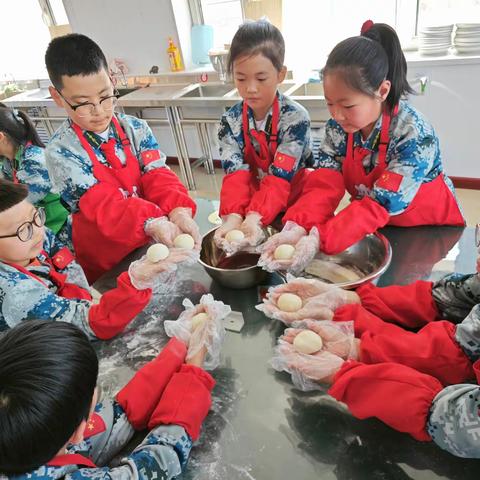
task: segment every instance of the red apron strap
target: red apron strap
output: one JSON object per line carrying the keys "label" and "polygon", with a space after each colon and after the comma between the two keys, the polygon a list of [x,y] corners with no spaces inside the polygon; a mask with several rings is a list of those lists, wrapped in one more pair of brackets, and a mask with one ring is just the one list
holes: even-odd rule
{"label": "red apron strap", "polygon": [[94,167],[101,166],[99,167],[103,166],[98,160],[96,155],[92,147],[89,142],[88,142],[84,136],[81,128],[76,124],[72,122],[72,127],[74,130],[83,148],[84,148],[88,155]]}
{"label": "red apron strap", "polygon": [[92,468],[96,468],[96,465],[88,458],[80,454],[66,454],[62,455],[59,455],[55,457],[46,464],[48,466],[53,466],[58,467],[71,465],[75,465]]}
{"label": "red apron strap", "polygon": [[390,139],[389,134],[389,130],[391,122],[391,118],[397,115],[398,111],[398,103],[394,109],[391,115],[384,112],[382,116],[382,124],[380,136],[380,140],[378,150],[379,152],[378,167],[380,167],[382,171],[386,168],[386,157],[388,146]]}
{"label": "red apron strap", "polygon": [[271,158],[274,158],[278,145],[278,135],[279,113],[279,103],[278,96],[275,97],[272,108],[272,116],[271,133],[269,139],[269,143]]}

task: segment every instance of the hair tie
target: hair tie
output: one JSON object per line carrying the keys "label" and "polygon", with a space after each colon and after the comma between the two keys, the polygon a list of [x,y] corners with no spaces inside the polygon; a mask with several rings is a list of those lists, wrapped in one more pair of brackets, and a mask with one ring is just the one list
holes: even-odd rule
{"label": "hair tie", "polygon": [[368,20],[364,22],[361,28],[361,35],[363,35],[366,33],[373,27],[374,23],[372,20]]}

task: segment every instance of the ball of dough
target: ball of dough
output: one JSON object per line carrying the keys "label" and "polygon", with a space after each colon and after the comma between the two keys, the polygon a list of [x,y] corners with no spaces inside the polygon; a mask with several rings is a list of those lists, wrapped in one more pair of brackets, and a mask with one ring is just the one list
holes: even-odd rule
{"label": "ball of dough", "polygon": [[294,338],[293,345],[296,350],[301,353],[308,354],[312,354],[317,352],[322,349],[323,343],[322,338],[316,333],[310,330],[305,330],[301,332]]}
{"label": "ball of dough", "polygon": [[274,254],[274,258],[277,260],[290,260],[293,256],[295,251],[295,247],[289,244],[281,244],[275,249]]}
{"label": "ball of dough", "polygon": [[244,234],[241,230],[237,230],[235,229],[230,231],[225,235],[225,239],[230,243],[234,242],[239,242],[244,239],[245,235]]}
{"label": "ball of dough", "polygon": [[158,242],[157,244],[151,245],[148,249],[146,253],[147,259],[151,262],[156,263],[167,258],[169,255],[169,250],[167,246]]}
{"label": "ball of dough", "polygon": [[179,234],[174,240],[174,246],[177,248],[189,249],[193,249],[195,244],[194,240],[192,236],[188,234]]}
{"label": "ball of dough", "polygon": [[193,316],[191,320],[191,330],[193,331],[198,328],[202,326],[206,323],[209,318],[209,317],[204,311]]}
{"label": "ball of dough", "polygon": [[301,308],[303,304],[302,299],[298,295],[290,293],[284,293],[279,296],[277,303],[278,308],[283,311],[288,312],[296,312]]}

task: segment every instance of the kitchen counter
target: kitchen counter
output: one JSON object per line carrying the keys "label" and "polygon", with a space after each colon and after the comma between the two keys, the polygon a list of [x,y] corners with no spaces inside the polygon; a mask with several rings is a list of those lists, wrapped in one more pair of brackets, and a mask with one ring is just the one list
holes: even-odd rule
{"label": "kitchen counter", "polygon": [[[188,466],[181,478],[203,480],[340,479],[344,480],[373,479],[446,479],[465,480],[478,477],[478,461],[456,458],[430,443],[421,443],[391,429],[376,420],[357,421],[343,407],[324,392],[302,393],[293,388],[289,375],[275,372],[269,365],[273,347],[285,328],[280,322],[270,320],[254,308],[259,301],[257,289],[237,290],[226,289],[213,282],[199,264],[189,268],[183,268],[174,283],[162,286],[163,290],[142,314],[129,326],[124,334],[109,342],[97,342],[96,348],[100,358],[100,383],[102,395],[114,394],[145,363],[154,357],[167,341],[163,327],[163,319],[176,319],[182,310],[181,303],[186,296],[196,303],[203,293],[209,292],[244,315],[245,325],[240,333],[227,332],[220,365],[213,373],[217,383],[213,393],[212,408],[204,424],[201,437],[192,450]],[[417,279],[438,278],[451,271],[474,272],[476,253],[473,228],[419,227],[409,229],[387,228],[382,231],[392,243],[394,255],[391,266],[379,280],[380,285],[409,282]],[[208,214],[218,208],[218,202],[199,199],[197,220],[203,233],[212,228],[207,219]],[[112,272],[95,284],[100,291],[112,285],[116,272]],[[272,276],[269,283],[279,283],[278,276]],[[144,436],[139,434],[134,441],[138,441]]]}

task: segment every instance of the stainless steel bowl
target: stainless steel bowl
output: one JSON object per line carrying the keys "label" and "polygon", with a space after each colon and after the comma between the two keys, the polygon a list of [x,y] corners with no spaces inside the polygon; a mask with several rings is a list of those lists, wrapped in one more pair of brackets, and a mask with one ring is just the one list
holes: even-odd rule
{"label": "stainless steel bowl", "polygon": [[[331,262],[354,271],[361,277],[357,280],[339,283],[334,284],[338,286],[347,289],[352,289],[377,278],[387,270],[392,258],[392,250],[389,241],[381,234],[377,232],[376,233],[367,235],[361,240],[337,255],[327,255],[323,253],[316,254],[315,259]],[[322,279],[320,275],[310,275],[304,272],[303,276],[313,278],[318,278]]]}
{"label": "stainless steel bowl", "polygon": [[[218,226],[205,234],[202,240],[202,245],[199,262],[213,279],[223,286],[235,289],[243,289],[252,287],[265,282],[269,273],[256,265],[260,254],[253,254],[250,258],[252,265],[241,268],[222,268],[218,266],[220,262],[225,261],[225,253],[217,247],[214,241],[214,233]],[[267,227],[266,232],[268,236],[272,235],[277,232],[270,227]],[[236,255],[228,258],[235,262]]]}

